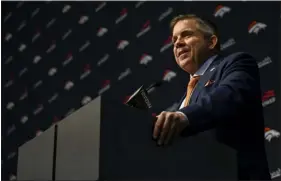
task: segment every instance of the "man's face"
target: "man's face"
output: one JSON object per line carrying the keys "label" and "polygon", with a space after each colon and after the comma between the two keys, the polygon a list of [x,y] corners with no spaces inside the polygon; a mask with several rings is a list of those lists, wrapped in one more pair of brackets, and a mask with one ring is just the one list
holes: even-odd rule
{"label": "man's face", "polygon": [[197,71],[209,48],[208,47],[208,42],[204,37],[203,33],[198,30],[197,28],[197,24],[196,20],[192,19],[188,19],[186,20],[182,20],[177,22],[174,27],[173,31],[172,40],[174,44],[174,50],[173,48],[175,58],[177,63],[182,69],[191,74],[193,74]]}

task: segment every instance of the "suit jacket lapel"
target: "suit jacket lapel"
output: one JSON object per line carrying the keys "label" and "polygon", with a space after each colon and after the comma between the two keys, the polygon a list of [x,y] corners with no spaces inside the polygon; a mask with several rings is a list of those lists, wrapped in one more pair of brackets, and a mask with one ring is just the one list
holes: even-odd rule
{"label": "suit jacket lapel", "polygon": [[184,100],[186,96],[186,91],[185,93],[181,99],[178,105],[177,110],[179,110],[182,104],[182,103]]}
{"label": "suit jacket lapel", "polygon": [[217,66],[220,62],[222,59],[219,55],[211,64],[206,71],[203,76],[201,76],[194,90],[190,99],[190,103],[191,103],[197,100],[198,97],[200,93],[200,90],[204,87],[208,80],[210,80],[211,75],[214,73]]}

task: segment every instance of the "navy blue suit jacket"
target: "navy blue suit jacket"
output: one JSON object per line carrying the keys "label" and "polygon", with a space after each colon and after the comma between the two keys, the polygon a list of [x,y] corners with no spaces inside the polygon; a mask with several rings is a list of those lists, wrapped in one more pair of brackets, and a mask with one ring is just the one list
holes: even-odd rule
{"label": "navy blue suit jacket", "polygon": [[[186,115],[190,123],[188,127],[182,132],[182,136],[189,136],[211,129],[215,129],[216,135],[216,140],[233,148],[237,151],[238,173],[239,179],[247,180],[251,179],[262,180],[270,180],[270,178],[264,145],[264,125],[263,110],[261,98],[259,71],[256,61],[250,54],[239,52],[225,56],[219,54],[200,79],[191,97],[189,105],[179,110]],[[212,84],[206,85],[209,80]],[[185,94],[180,102],[184,100]]]}

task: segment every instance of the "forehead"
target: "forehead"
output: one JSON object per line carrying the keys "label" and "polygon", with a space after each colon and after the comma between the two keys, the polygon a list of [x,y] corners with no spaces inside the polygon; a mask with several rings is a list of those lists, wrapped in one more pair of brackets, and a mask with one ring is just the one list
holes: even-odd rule
{"label": "forehead", "polygon": [[175,36],[179,34],[183,31],[185,30],[196,31],[197,29],[197,24],[196,20],[192,19],[184,19],[186,20],[181,20],[176,23],[173,29],[173,36]]}

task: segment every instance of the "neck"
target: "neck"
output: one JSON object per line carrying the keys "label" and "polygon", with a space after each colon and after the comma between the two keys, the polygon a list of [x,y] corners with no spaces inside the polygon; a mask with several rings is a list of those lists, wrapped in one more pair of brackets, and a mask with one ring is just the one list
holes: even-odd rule
{"label": "neck", "polygon": [[205,63],[208,59],[216,54],[215,52],[210,52],[202,56],[200,61],[197,62],[199,62],[198,69]]}
{"label": "neck", "polygon": [[196,72],[200,69],[200,68],[208,59],[214,55],[216,54],[212,52],[209,53],[201,56],[199,60],[197,61],[198,63],[196,69],[191,73],[190,74],[192,77],[195,73]]}

